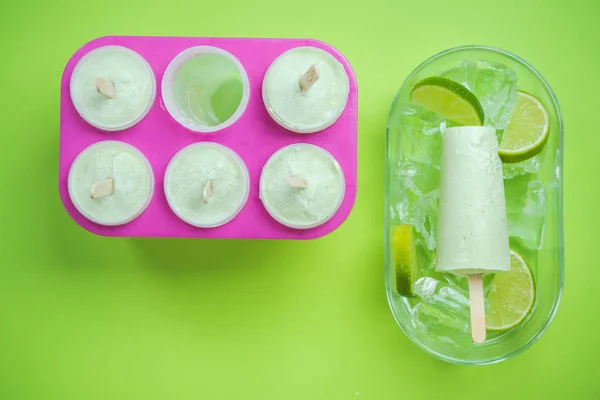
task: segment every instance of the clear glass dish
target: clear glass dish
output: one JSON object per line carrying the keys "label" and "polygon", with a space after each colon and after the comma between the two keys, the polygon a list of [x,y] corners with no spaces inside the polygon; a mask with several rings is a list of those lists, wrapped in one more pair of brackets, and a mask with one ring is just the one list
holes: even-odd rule
{"label": "clear glass dish", "polygon": [[[444,51],[430,58],[417,67],[406,79],[394,100],[388,120],[386,140],[385,219],[385,275],[387,296],[393,316],[404,333],[419,347],[428,353],[442,360],[458,364],[481,365],[499,362],[515,356],[531,346],[546,331],[556,312],[561,298],[564,276],[562,181],[563,127],[561,112],[556,98],[551,88],[538,71],[524,60],[504,50],[481,46],[463,46]],[[413,313],[418,300],[405,298],[398,295],[395,288],[393,261],[391,255],[391,232],[394,226],[400,224],[414,223],[414,204],[421,198],[427,198],[425,191],[438,189],[440,183],[434,178],[424,184],[423,196],[415,196],[406,178],[399,178],[399,169],[403,162],[411,157],[410,151],[427,153],[430,143],[424,142],[422,146],[412,142],[407,145],[405,112],[410,92],[414,85],[423,78],[442,74],[466,61],[478,62],[480,60],[502,64],[516,72],[518,89],[532,94],[543,103],[550,115],[550,136],[542,152],[533,159],[504,167],[507,210],[511,201],[523,201],[521,190],[526,191],[537,185],[542,186],[545,193],[545,217],[543,211],[532,209],[528,199],[522,210],[523,215],[511,216],[524,223],[512,224],[509,216],[510,246],[524,256],[533,271],[536,290],[536,299],[533,309],[524,322],[505,333],[488,333],[488,340],[479,345],[464,341],[459,345],[427,329],[414,318]],[[538,224],[539,220],[527,220],[532,212],[542,216],[541,225],[537,226],[539,235],[530,237],[526,231],[519,229],[533,221]],[[455,279],[435,272],[431,265],[419,271],[419,276],[432,274],[443,283],[451,286],[457,284]],[[420,228],[430,232],[437,223],[437,214],[427,215],[426,211]],[[418,232],[417,241],[422,241],[420,251],[435,253],[434,244]],[[426,171],[415,168],[411,178],[426,176]],[[514,193],[519,193],[519,199],[510,199]],[[533,196],[528,192],[523,196]]]}

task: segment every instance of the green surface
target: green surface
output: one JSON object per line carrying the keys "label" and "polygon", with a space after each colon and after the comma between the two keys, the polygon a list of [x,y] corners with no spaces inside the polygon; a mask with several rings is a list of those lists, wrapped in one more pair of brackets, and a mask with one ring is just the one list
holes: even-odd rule
{"label": "green surface", "polygon": [[[279,1],[232,1],[220,3],[176,0],[154,3],[140,0],[92,2],[8,0],[0,4],[2,107],[3,155],[0,159],[2,259],[0,265],[0,399],[7,400],[352,399],[600,399],[599,336],[600,277],[596,232],[600,222],[597,203],[600,190],[594,177],[600,171],[598,119],[600,84],[597,78],[600,5],[595,1],[543,1],[508,0],[497,2],[427,0],[407,2],[378,0],[361,2],[307,0],[297,5]],[[110,34],[149,35],[314,37],[333,44],[349,58],[358,77],[360,90],[359,190],[355,207],[346,223],[326,238],[309,242],[276,242],[107,239],[88,234],[73,223],[63,210],[56,190],[59,128],[59,82],[64,65],[74,51],[91,38]],[[389,106],[404,77],[425,58],[451,46],[476,43],[497,46],[513,51],[538,67],[556,91],[565,116],[566,289],[556,319],[538,343],[521,355],[501,364],[483,367],[459,367],[436,360],[413,346],[396,325],[386,303],[383,276],[384,133]]]}

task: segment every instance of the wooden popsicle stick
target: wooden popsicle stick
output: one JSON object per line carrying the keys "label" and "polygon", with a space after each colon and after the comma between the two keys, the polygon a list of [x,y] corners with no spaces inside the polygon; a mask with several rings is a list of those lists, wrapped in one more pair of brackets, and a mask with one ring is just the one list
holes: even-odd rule
{"label": "wooden popsicle stick", "polygon": [[483,343],[486,338],[486,329],[485,314],[483,290],[483,284],[482,280],[483,274],[474,274],[468,276],[468,281],[470,302],[471,316],[472,337],[475,343]]}
{"label": "wooden popsicle stick", "polygon": [[99,77],[100,78],[97,78],[95,83],[96,89],[98,92],[108,98],[113,98],[114,94],[114,85],[112,81],[104,79]]}
{"label": "wooden popsicle stick", "polygon": [[112,194],[114,189],[114,180],[111,178],[106,179],[106,180],[93,184],[91,188],[91,198],[96,199],[108,196]]}
{"label": "wooden popsicle stick", "polygon": [[202,197],[205,204],[207,204],[210,198],[212,197],[213,193],[213,185],[211,180],[207,180],[204,185],[202,193]]}
{"label": "wooden popsicle stick", "polygon": [[309,186],[307,180],[301,177],[295,176],[288,176],[285,178],[285,182],[290,186],[295,189],[305,189]]}
{"label": "wooden popsicle stick", "polygon": [[319,75],[318,70],[314,63],[307,71],[307,72],[302,75],[299,82],[300,86],[301,92],[305,93],[311,88],[318,79]]}

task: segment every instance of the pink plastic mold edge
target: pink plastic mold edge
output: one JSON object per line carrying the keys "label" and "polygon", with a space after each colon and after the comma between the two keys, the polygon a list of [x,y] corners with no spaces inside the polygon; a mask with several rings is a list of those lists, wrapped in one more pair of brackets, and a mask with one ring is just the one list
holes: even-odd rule
{"label": "pink plastic mold edge", "polygon": [[[111,36],[96,39],[86,44],[75,53],[66,65],[61,82],[59,188],[60,196],[65,209],[74,221],[89,232],[105,236],[128,237],[230,238],[245,239],[285,239],[298,240],[319,238],[331,232],[341,225],[350,213],[356,197],[357,165],[357,114],[358,98],[356,77],[349,63],[340,52],[328,44],[310,39],[207,38],[179,37],[137,37]],[[171,60],[186,48],[202,45],[215,46],[230,52],[242,63],[248,75],[251,93],[246,111],[233,125],[212,134],[200,134],[189,131],[174,120],[167,112],[162,101],[161,85],[163,73]],[[344,66],[349,78],[349,96],[346,108],[336,123],[323,131],[311,134],[293,133],[279,126],[269,115],[262,101],[262,80],[269,66],[282,52],[298,46],[314,46],[329,52]],[[237,152],[247,165],[250,175],[250,192],[248,200],[241,212],[230,223],[214,228],[197,228],[186,223],[177,217],[169,207],[164,193],[163,178],[168,162],[183,147],[199,141],[213,141],[224,145]],[[136,220],[122,226],[108,227],[91,222],[78,212],[69,197],[67,183],[70,166],[78,154],[88,146],[101,140],[119,140],[133,145],[143,153],[152,165],[155,181],[155,190],[149,206]],[[157,85],[156,99],[146,117],[134,127],[120,132],[103,132],[86,123],[78,114],[70,99],[69,86],[72,71],[79,60],[89,51],[107,45],[120,45],[134,50],[147,60],[154,72]],[[310,143],[326,149],[337,159],[343,171],[346,183],[345,197],[336,214],[326,224],[307,230],[296,230],[280,224],[267,213],[259,197],[259,184],[262,167],[273,153],[282,147],[294,143]]]}

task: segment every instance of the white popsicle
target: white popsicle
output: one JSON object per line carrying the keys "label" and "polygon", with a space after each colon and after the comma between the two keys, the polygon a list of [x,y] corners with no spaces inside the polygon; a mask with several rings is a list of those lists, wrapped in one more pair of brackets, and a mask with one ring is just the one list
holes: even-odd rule
{"label": "white popsicle", "polygon": [[439,203],[437,260],[436,270],[469,277],[473,337],[476,342],[485,341],[485,316],[483,310],[483,297],[481,281],[482,274],[510,270],[510,253],[506,215],[506,210],[501,161],[497,153],[498,143],[494,128],[488,127],[475,126],[448,128],[444,133],[441,170],[441,191]]}

